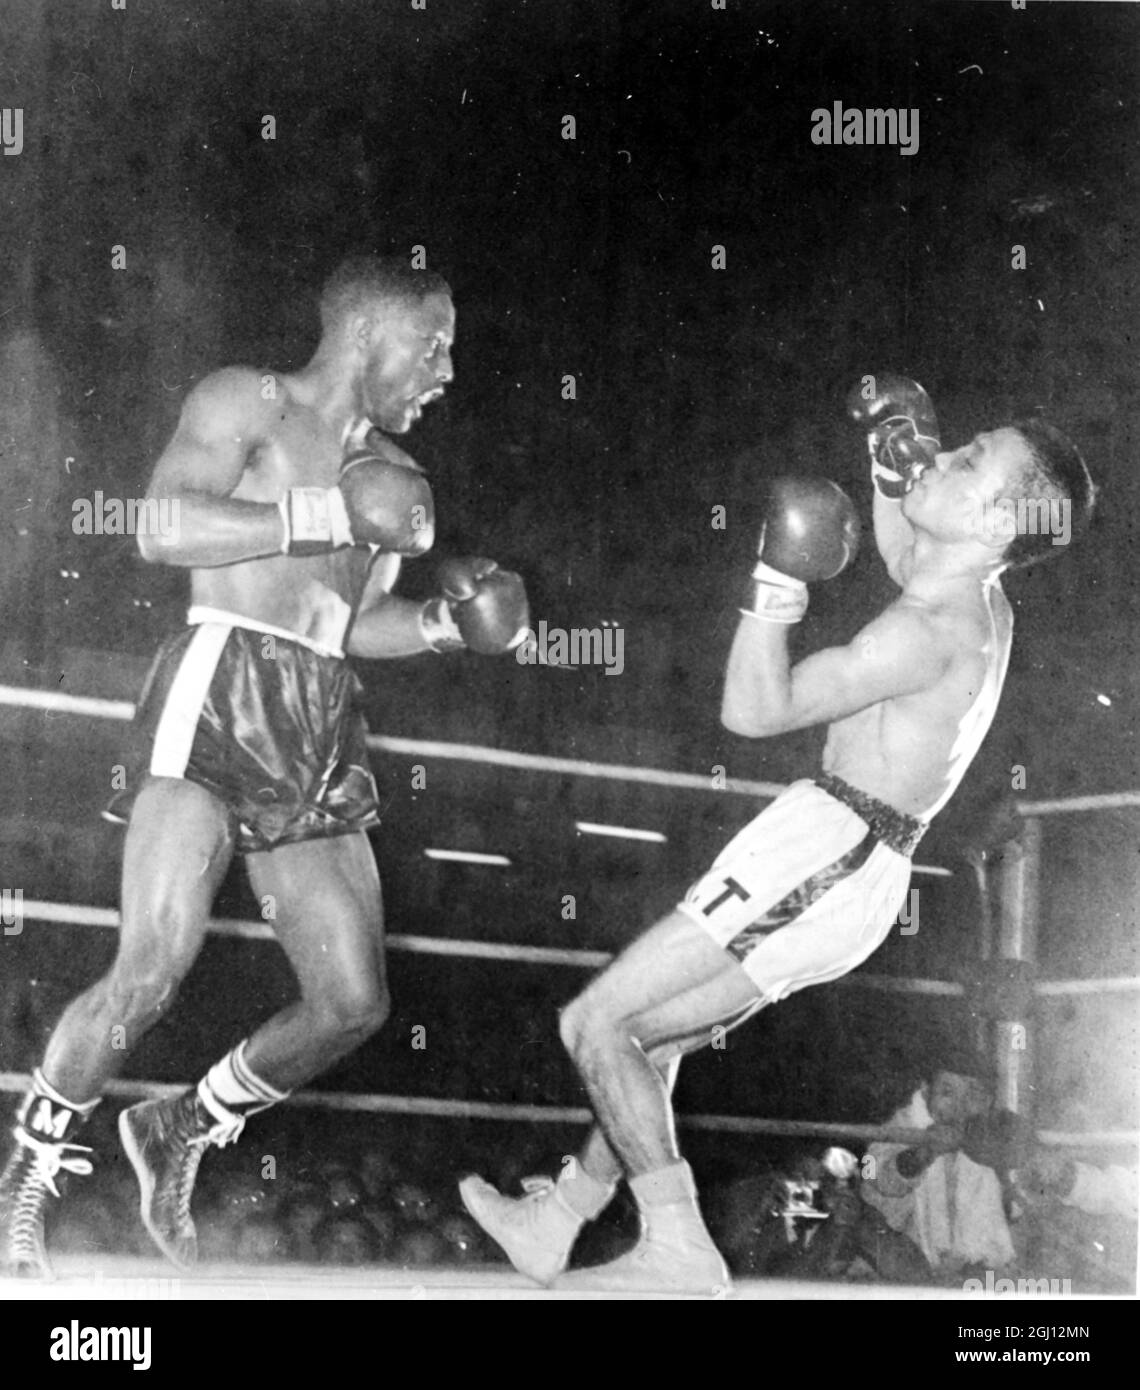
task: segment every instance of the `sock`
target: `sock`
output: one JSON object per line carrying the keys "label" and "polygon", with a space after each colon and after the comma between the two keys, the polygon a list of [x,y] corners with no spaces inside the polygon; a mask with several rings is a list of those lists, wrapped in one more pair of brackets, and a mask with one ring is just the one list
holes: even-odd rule
{"label": "sock", "polygon": [[197,1087],[198,1098],[206,1109],[218,1122],[218,1131],[212,1135],[220,1145],[239,1138],[247,1118],[287,1098],[288,1093],[279,1091],[257,1076],[245,1061],[246,1039],[212,1067]]}
{"label": "sock", "polygon": [[564,1164],[557,1182],[556,1189],[564,1204],[576,1215],[587,1221],[593,1221],[604,1209],[612,1199],[617,1183],[605,1183],[590,1176],[575,1159]]}
{"label": "sock", "polygon": [[683,1159],[665,1168],[629,1178],[629,1185],[641,1209],[649,1207],[685,1203],[696,1206],[696,1190],[690,1167]]}
{"label": "sock", "polygon": [[75,1133],[89,1117],[100,1102],[99,1098],[83,1103],[70,1101],[55,1090],[47,1080],[41,1069],[37,1068],[32,1074],[32,1086],[22,1101],[17,1116],[17,1122],[29,1136],[43,1143],[70,1143]]}
{"label": "sock", "polygon": [[647,1236],[664,1235],[696,1239],[702,1244],[711,1244],[697,1202],[696,1188],[689,1165],[682,1160],[667,1167],[630,1178],[629,1184],[644,1222]]}

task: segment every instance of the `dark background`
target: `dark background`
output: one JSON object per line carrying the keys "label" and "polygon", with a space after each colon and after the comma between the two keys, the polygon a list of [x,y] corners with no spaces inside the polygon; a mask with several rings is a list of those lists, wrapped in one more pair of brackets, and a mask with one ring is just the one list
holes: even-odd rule
{"label": "dark background", "polygon": [[[962,3],[706,3],[702,0],[461,0],[271,3],[4,4],[0,102],[24,109],[24,153],[0,159],[0,570],[6,682],[133,700],[151,652],[183,614],[184,576],[139,562],[132,538],[75,536],[74,499],[140,495],[189,385],[225,363],[297,368],[316,346],[315,291],[348,251],[425,251],[453,286],[458,312],[455,385],[407,441],[431,474],[442,524],[438,550],[488,553],[525,574],[535,619],[570,628],[619,621],[627,637],[621,678],[460,656],[361,666],[375,731],[778,781],[812,770],[817,734],[749,743],[717,725],[721,673],[755,537],[762,480],[775,472],[819,472],[853,491],[870,521],[863,446],[843,422],[842,394],[864,372],[903,370],[932,391],[948,443],[1039,407],[1076,438],[1101,488],[1100,512],[1083,546],[1007,584],[1019,621],[1003,709],[959,796],[919,854],[956,872],[923,892],[923,930],[891,940],[872,970],[960,977],[976,955],[978,898],[963,857],[1021,765],[1029,798],[1135,787],[1136,535],[1137,10],[1133,5]],[[751,809],[741,800],[431,764],[428,789],[410,797],[410,758],[378,761],[387,821],[377,840],[393,930],[614,948],[668,906]],[[554,1014],[580,975],[394,957],[395,1021],[333,1085],[574,1102],[579,1095],[554,1045]],[[835,990],[808,992],[760,1019],[723,1054],[694,1063],[681,1100],[757,1113],[874,1118],[941,1035],[965,1028],[960,1005]],[[96,819],[121,752],[123,726],[4,711],[4,874],[31,896],[114,904],[120,840]],[[1135,973],[1136,818],[1127,812],[1050,823],[1042,955],[1053,974]],[[187,1078],[289,994],[286,969],[266,947],[211,943],[179,1009],[132,1062],[144,1075]],[[1041,1103],[1057,1123],[1133,1126],[1134,1011],[1117,1000],[1052,1004],[1042,1032],[1065,1055],[1043,1067]],[[20,1025],[5,1048],[11,1066],[28,1066],[63,1001],[109,961],[112,936],[31,925],[3,947],[3,980]],[[799,651],[846,637],[890,596],[869,535],[851,572],[814,592]],[[919,108],[920,150],[812,145],[811,110],[832,105]],[[668,848],[575,840],[571,820],[584,816],[667,830]],[[434,870],[419,855],[428,843],[510,853],[512,871]],[[408,1056],[408,1027],[436,1020],[443,1044]],[[407,565],[403,592],[430,592],[431,559]],[[252,913],[236,873],[221,909]],[[558,904],[575,892],[579,921],[563,922]],[[1025,246],[1029,268],[1011,271],[1012,246]],[[563,374],[577,377],[577,400],[562,400]]]}

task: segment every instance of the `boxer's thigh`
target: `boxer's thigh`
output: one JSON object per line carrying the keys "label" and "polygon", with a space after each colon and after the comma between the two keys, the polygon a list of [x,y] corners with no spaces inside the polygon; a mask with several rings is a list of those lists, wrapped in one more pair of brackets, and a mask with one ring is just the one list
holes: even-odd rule
{"label": "boxer's thigh", "polygon": [[706,1029],[749,1008],[756,1002],[756,988],[732,958],[687,914],[674,910],[632,943],[588,987],[577,1003],[584,1017],[622,1023],[645,1048]]}
{"label": "boxer's thigh", "polygon": [[141,966],[150,961],[181,970],[189,967],[205,936],[213,900],[233,857],[234,843],[229,812],[213,795],[193,782],[174,778],[150,777],[134,801],[127,830],[123,859],[119,959]]}
{"label": "boxer's thigh", "polygon": [[302,841],[247,855],[247,870],[253,888],[306,993],[326,989],[370,993],[381,990],[385,977],[382,894],[376,861],[364,831]]}

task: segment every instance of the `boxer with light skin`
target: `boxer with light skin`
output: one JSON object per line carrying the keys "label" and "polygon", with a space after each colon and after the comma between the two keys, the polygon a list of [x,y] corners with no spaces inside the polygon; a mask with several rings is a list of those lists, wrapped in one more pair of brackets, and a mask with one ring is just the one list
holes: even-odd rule
{"label": "boxer with light skin", "polygon": [[322,336],[312,361],[292,375],[232,367],[207,377],[188,395],[175,433],[154,468],[148,496],[177,501],[181,526],[170,542],[140,535],[143,558],[190,570],[191,605],[185,628],[162,645],[136,713],[137,760],[110,812],[129,821],[124,852],[119,950],[110,970],[66,1009],[19,1111],[13,1152],[0,1182],[0,1264],[36,1276],[50,1273],[43,1240],[43,1208],[61,1170],[85,1174],[92,1167],[74,1134],[143,1036],[167,1011],[205,941],[211,906],[236,851],[245,855],[250,884],[296,974],[299,998],[257,1027],[180,1097],[133,1106],[120,1116],[120,1135],[140,1182],[142,1220],[164,1254],[183,1266],[197,1257],[190,1201],[198,1165],[207,1147],[234,1142],[247,1121],[366,1041],[388,1016],[380,881],[366,831],[380,820],[354,678],[345,656],[388,659],[466,647],[485,654],[506,653],[523,639],[529,619],[522,580],[485,559],[451,559],[441,566],[442,593],[425,603],[392,594],[403,557],[425,553],[434,539],[434,500],[425,474],[389,436],[403,436],[451,380],[455,314],[446,282],[397,260],[354,258],[333,272],[320,297]]}
{"label": "boxer with light skin", "polygon": [[[975,521],[994,497],[1067,496],[1080,516],[1092,508],[1092,486],[1082,460],[1064,436],[1037,420],[981,433],[961,449],[942,451],[930,398],[916,382],[868,377],[848,401],[852,417],[867,437],[875,486],[874,532],[879,554],[901,594],[847,643],[792,662],[787,638],[808,607],[808,582],[833,575],[854,542],[853,512],[832,484],[782,483],[774,490],[753,576],[753,601],[742,613],[728,659],[721,713],[725,728],[747,738],[770,737],[820,724],[829,726],[820,775],[791,785],[735,838],[676,908],[625,950],[562,1014],[561,1033],[588,1094],[597,1124],[557,1181],[529,1180],[525,1197],[506,1197],[476,1176],[460,1184],[466,1206],[524,1274],[562,1288],[659,1289],[708,1293],[728,1286],[728,1271],[703,1223],[690,1170],[679,1152],[670,1096],[680,1058],[798,989],[838,978],[865,960],[883,942],[905,900],[913,851],[932,817],[948,802],[983,740],[997,707],[1010,652],[1013,615],[999,583],[1003,568],[1057,553],[1046,538],[981,532]],[[605,1209],[620,1178],[628,1180],[641,1216],[641,1236],[631,1252],[606,1266],[563,1274],[579,1229]]]}

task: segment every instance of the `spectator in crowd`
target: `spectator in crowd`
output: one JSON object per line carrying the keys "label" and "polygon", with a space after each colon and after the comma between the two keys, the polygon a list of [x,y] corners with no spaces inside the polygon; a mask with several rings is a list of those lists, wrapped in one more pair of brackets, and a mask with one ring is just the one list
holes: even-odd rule
{"label": "spectator in crowd", "polygon": [[253,1211],[242,1218],[238,1227],[233,1245],[234,1259],[243,1264],[261,1264],[288,1261],[291,1257],[289,1236],[283,1227],[269,1212]]}
{"label": "spectator in crowd", "polygon": [[1077,1290],[1110,1293],[1136,1293],[1138,1192],[1140,1178],[1135,1167],[1124,1165],[1096,1165],[1038,1146],[1013,1174],[1013,1187],[1024,1217],[1018,1224],[1019,1244],[1026,1249],[1026,1266],[1039,1275],[1069,1276]]}
{"label": "spectator in crowd", "polygon": [[925,1131],[918,1145],[876,1142],[869,1147],[869,1170],[861,1188],[864,1200],[879,1211],[888,1225],[919,1247],[932,1273],[940,1279],[957,1280],[970,1265],[997,1272],[1012,1264],[1016,1256],[1004,1207],[1002,1182],[994,1168],[975,1161],[967,1151],[969,1122],[990,1115],[994,1104],[989,1067],[979,1058],[960,1050],[932,1065],[928,1077],[888,1122],[891,1127]]}
{"label": "spectator in crowd", "polygon": [[316,1243],[316,1231],[326,1216],[330,1214],[328,1204],[321,1188],[315,1184],[307,1183],[298,1185],[286,1197],[279,1208],[278,1217],[289,1242],[292,1258],[307,1263],[315,1263],[320,1259]]}
{"label": "spectator in crowd", "polygon": [[380,1255],[378,1239],[370,1223],[357,1211],[332,1212],[323,1217],[312,1235],[317,1257],[319,1263],[358,1267],[377,1263]]}
{"label": "spectator in crowd", "polygon": [[805,1152],[786,1163],[724,1189],[710,1219],[733,1273],[807,1279],[847,1277],[861,1266],[886,1281],[919,1284],[929,1282],[929,1271],[921,1252],[906,1236],[890,1227],[878,1210],[861,1199],[858,1161],[846,1149],[830,1148],[821,1156]]}

